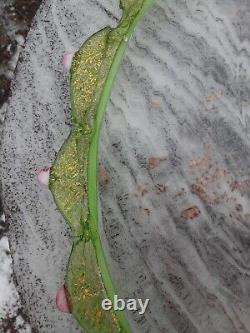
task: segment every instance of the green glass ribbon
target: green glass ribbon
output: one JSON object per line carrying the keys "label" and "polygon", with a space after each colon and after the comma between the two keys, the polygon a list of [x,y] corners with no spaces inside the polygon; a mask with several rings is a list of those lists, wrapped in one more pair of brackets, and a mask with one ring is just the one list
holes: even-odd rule
{"label": "green glass ribbon", "polygon": [[120,0],[120,6],[123,12],[122,18],[116,28],[107,27],[90,37],[76,53],[73,59],[70,72],[70,88],[72,115],[72,129],[70,135],[61,148],[51,169],[49,186],[58,208],[71,227],[74,239],[71,255],[69,260],[65,282],[69,302],[73,314],[80,324],[85,333],[113,333],[120,332],[127,333],[131,332],[126,316],[123,311],[104,311],[101,305],[104,298],[114,299],[115,293],[99,234],[98,215],[97,156],[100,131],[103,117],[110,95],[112,86],[127,46],[128,41],[140,19],[151,4],[153,0]]}

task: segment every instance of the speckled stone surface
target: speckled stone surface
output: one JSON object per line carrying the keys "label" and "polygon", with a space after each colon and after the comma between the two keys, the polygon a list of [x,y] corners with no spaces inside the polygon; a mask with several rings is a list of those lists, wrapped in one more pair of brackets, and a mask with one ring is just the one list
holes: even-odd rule
{"label": "speckled stone surface", "polygon": [[[101,138],[100,151],[100,208],[102,216],[101,229],[108,260],[119,296],[130,298],[150,298],[150,305],[144,317],[128,313],[133,332],[163,333],[250,333],[250,159],[249,155],[250,107],[250,31],[249,27],[250,5],[248,0],[172,1],[155,0],[155,4],[139,26],[129,44],[129,48],[118,75],[107,110]],[[79,332],[72,317],[57,312],[54,305],[56,289],[62,284],[70,248],[70,233],[55,206],[48,189],[39,187],[35,179],[36,170],[45,165],[51,165],[56,153],[69,133],[70,126],[67,73],[62,70],[61,59],[63,53],[78,48],[87,37],[107,24],[115,24],[120,14],[117,1],[62,1],[44,2],[29,34],[22,61],[19,65],[6,120],[2,145],[1,170],[3,177],[4,205],[11,224],[9,233],[14,259],[14,265],[20,293],[34,330],[41,332]]]}

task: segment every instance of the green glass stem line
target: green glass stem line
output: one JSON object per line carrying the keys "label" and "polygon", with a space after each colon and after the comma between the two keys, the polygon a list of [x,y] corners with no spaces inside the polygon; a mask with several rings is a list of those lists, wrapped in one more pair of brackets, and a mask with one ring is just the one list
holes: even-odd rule
{"label": "green glass stem line", "polygon": [[[115,292],[105,256],[104,253],[99,233],[98,214],[98,195],[97,172],[98,150],[100,133],[104,115],[110,96],[112,87],[118,70],[122,61],[127,45],[128,40],[133,33],[136,26],[140,19],[153,3],[153,0],[146,0],[141,10],[130,26],[127,34],[121,42],[117,51],[109,73],[105,82],[104,89],[97,109],[95,125],[89,151],[88,178],[88,199],[90,219],[90,227],[93,243],[96,250],[96,254],[106,292],[109,299],[114,299]],[[123,332],[126,333],[131,331],[128,323],[122,311],[116,311],[117,318]]]}

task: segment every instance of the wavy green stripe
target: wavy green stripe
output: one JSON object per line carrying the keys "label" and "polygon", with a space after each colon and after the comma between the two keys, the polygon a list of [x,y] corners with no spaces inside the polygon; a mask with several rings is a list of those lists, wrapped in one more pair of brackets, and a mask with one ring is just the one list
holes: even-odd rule
{"label": "wavy green stripe", "polygon": [[73,235],[77,237],[74,242],[68,266],[66,278],[66,285],[68,292],[68,298],[74,315],[86,333],[111,333],[120,332],[127,333],[131,332],[129,325],[124,313],[118,310],[115,314],[101,310],[101,300],[107,297],[113,299],[115,292],[100,238],[98,219],[98,207],[97,162],[99,138],[103,117],[110,95],[112,86],[127,46],[127,42],[140,19],[152,3],[152,0],[121,0],[120,4],[123,11],[122,19],[115,29],[105,28],[88,39],[75,55],[73,61],[71,69],[71,80],[70,84],[71,92],[72,118],[73,125],[70,135],[59,152],[51,170],[50,187],[58,208],[72,228]]}

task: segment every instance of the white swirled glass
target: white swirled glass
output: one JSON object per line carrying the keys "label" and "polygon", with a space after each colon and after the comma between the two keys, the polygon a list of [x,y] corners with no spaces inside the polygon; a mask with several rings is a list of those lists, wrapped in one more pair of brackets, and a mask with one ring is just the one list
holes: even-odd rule
{"label": "white swirled glass", "polygon": [[[250,207],[249,203],[250,187],[250,75],[250,5],[248,0],[188,0],[156,0],[153,7],[137,28],[117,77],[108,106],[101,137],[99,160],[100,166],[100,194],[101,230],[109,265],[119,297],[128,298],[149,298],[150,302],[145,315],[127,312],[133,333],[231,333],[250,332]],[[15,274],[25,311],[33,329],[39,332],[80,332],[71,316],[58,313],[54,304],[56,290],[63,282],[70,249],[70,233],[64,220],[58,212],[48,189],[39,187],[34,178],[39,167],[52,164],[56,153],[69,133],[70,127],[68,76],[61,64],[62,55],[78,48],[86,38],[108,24],[115,25],[120,15],[118,0],[79,1],[44,1],[35,19],[19,64],[6,119],[1,158],[2,184],[6,211],[10,222],[9,236],[13,253]]]}

